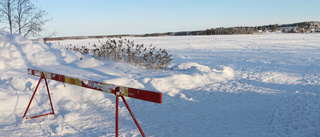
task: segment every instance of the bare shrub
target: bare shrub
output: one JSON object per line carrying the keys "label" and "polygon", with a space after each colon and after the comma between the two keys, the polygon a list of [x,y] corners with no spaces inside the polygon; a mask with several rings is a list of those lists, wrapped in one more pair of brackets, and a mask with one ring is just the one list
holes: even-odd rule
{"label": "bare shrub", "polygon": [[173,59],[171,54],[167,54],[169,53],[164,49],[156,49],[156,47],[152,45],[148,46],[146,46],[143,44],[134,44],[134,41],[131,41],[127,39],[121,39],[121,38],[118,40],[113,39],[109,39],[104,43],[102,43],[99,39],[100,46],[98,46],[94,44],[92,45],[93,49],[90,49],[85,46],[72,46],[71,44],[66,46],[67,49],[76,51],[81,53],[82,54],[92,54],[94,58],[101,60],[101,59],[106,60],[113,60],[119,62],[124,62],[129,64],[133,64],[137,66],[142,66],[146,68],[147,69],[167,69]]}

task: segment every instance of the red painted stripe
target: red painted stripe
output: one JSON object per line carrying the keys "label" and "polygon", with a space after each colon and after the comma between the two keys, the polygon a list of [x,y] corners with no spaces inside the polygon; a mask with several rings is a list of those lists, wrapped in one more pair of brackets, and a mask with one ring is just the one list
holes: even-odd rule
{"label": "red painted stripe", "polygon": [[51,73],[51,79],[54,80],[62,82],[65,82],[65,76],[63,75]]}
{"label": "red painted stripe", "polygon": [[152,102],[157,103],[162,103],[162,93],[150,91],[137,89],[133,88],[128,88],[128,97],[139,99]]}
{"label": "red painted stripe", "polygon": [[31,119],[40,117],[50,115],[54,115],[54,113],[52,112],[50,113],[40,115],[27,118],[25,119]]}

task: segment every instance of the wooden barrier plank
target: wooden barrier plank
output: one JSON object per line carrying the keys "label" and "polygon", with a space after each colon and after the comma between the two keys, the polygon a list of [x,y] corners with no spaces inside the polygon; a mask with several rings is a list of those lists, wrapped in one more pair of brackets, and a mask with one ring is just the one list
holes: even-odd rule
{"label": "wooden barrier plank", "polygon": [[127,87],[104,83],[88,80],[84,80],[67,76],[59,74],[52,73],[38,70],[28,68],[28,74],[40,77],[42,72],[45,76],[45,78],[74,85],[82,87],[96,90],[109,93],[113,93],[114,90],[118,87],[122,97],[123,96],[124,96],[142,100],[157,103],[162,103],[162,93],[152,91],[136,89],[134,88]]}

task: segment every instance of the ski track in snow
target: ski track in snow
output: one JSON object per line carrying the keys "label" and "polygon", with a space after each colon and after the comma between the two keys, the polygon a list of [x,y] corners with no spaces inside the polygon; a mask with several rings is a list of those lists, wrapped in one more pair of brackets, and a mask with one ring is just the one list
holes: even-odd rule
{"label": "ski track in snow", "polygon": [[[163,48],[173,55],[172,70],[146,70],[126,64],[109,61],[99,61],[72,51],[65,50],[62,46],[67,44],[78,45],[85,45],[98,43],[98,39],[72,40],[66,40],[45,45],[33,42],[18,35],[12,35],[0,30],[0,136],[114,136],[115,112],[115,99],[114,95],[48,80],[49,87],[56,115],[48,116],[20,122],[27,105],[38,82],[39,78],[28,75],[26,71],[28,67],[84,79],[94,80],[108,83],[145,89],[163,93],[163,104],[158,104],[127,98],[128,103],[146,135],[155,137],[198,136],[206,137],[217,136],[255,137],[260,136],[272,137],[276,136],[283,137],[320,136],[320,101],[319,94],[320,84],[319,80],[320,74],[320,34],[273,34],[251,35],[200,36],[128,38],[136,43],[153,44],[159,48]],[[120,136],[141,136],[125,107],[120,100],[119,131]],[[31,116],[50,112],[50,105],[43,82],[39,88],[27,116]]]}

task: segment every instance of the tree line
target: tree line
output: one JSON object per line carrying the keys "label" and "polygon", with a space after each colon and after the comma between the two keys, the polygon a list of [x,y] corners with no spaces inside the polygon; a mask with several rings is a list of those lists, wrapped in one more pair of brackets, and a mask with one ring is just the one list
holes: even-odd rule
{"label": "tree line", "polygon": [[251,34],[267,32],[275,32],[280,31],[284,33],[303,33],[310,32],[308,33],[316,32],[320,32],[320,22],[300,22],[302,23],[285,24],[281,25],[277,24],[266,25],[262,26],[246,27],[233,27],[223,28],[225,27],[206,29],[207,30],[190,31],[172,32],[162,33],[158,33],[146,34],[142,36],[176,36],[197,35],[221,35],[242,34]]}
{"label": "tree line", "polygon": [[64,37],[46,38],[43,40],[48,41],[56,41],[68,39],[94,39],[92,38],[99,39],[105,38],[130,37],[143,37],[164,36],[176,36],[197,35],[222,35],[243,34],[252,34],[268,32],[275,32],[280,31],[284,33],[305,33],[320,32],[320,22],[316,22],[314,21],[312,22],[304,22],[289,24],[281,24],[283,25],[274,24],[261,26],[247,27],[233,27],[223,28],[225,27],[206,29],[207,30],[191,31],[172,32],[160,33],[142,34],[134,35],[136,34],[128,35],[130,34],[124,35],[111,35],[89,36],[84,36]]}

